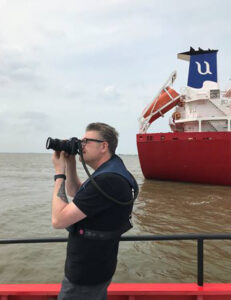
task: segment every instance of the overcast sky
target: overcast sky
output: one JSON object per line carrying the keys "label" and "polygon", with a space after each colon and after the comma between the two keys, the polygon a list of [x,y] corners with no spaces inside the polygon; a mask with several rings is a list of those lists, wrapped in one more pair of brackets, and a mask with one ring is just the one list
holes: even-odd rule
{"label": "overcast sky", "polygon": [[[138,119],[143,109],[152,99],[172,71],[177,69],[178,75],[174,85],[177,91],[187,83],[188,63],[177,59],[177,53],[187,51],[190,47],[208,49],[218,49],[218,79],[222,89],[231,77],[231,0],[196,0],[192,1],[174,0],[88,0],[0,0],[0,152],[46,152],[45,145],[47,137],[69,138],[75,136],[81,138],[88,123],[98,121],[108,123],[115,127],[121,136],[117,153],[128,154],[136,154],[136,134],[139,128]],[[169,132],[168,116],[152,124],[148,132]]]}

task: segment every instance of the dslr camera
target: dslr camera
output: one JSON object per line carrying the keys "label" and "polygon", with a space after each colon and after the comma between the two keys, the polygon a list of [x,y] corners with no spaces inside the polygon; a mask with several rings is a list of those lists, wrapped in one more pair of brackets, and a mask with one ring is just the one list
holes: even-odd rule
{"label": "dslr camera", "polygon": [[63,151],[69,154],[74,155],[79,154],[82,149],[81,142],[82,141],[75,137],[71,138],[68,140],[53,139],[50,137],[48,137],[46,144],[46,149],[51,149],[57,151]]}

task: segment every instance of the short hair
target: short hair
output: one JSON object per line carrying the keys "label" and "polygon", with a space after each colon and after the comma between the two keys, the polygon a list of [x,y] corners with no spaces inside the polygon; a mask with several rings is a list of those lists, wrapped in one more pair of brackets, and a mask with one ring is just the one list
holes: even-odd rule
{"label": "short hair", "polygon": [[112,155],[114,155],[118,144],[118,136],[119,136],[118,132],[114,128],[109,125],[104,123],[97,122],[95,123],[91,123],[86,127],[86,131],[98,131],[102,139],[108,143],[109,150]]}

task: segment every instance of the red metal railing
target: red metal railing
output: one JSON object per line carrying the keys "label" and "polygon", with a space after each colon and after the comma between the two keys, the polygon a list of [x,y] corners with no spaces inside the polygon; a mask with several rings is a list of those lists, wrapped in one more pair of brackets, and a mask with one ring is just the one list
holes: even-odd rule
{"label": "red metal railing", "polygon": [[[109,286],[108,293],[108,300],[150,300],[152,299],[171,300],[226,300],[231,299],[231,283],[219,283],[221,284],[210,283],[204,284],[203,274],[204,268],[204,255],[203,250],[204,240],[231,240],[231,234],[185,234],[183,235],[157,235],[129,236],[129,235],[121,237],[121,241],[155,241],[178,240],[193,240],[197,241],[197,283],[187,284],[181,283],[173,284],[147,284],[127,283],[121,284],[113,283]],[[0,300],[49,300],[56,299],[60,289],[60,284],[0,284]],[[68,238],[38,238],[34,239],[4,239],[0,240],[0,244],[39,243],[49,243],[66,242]]]}

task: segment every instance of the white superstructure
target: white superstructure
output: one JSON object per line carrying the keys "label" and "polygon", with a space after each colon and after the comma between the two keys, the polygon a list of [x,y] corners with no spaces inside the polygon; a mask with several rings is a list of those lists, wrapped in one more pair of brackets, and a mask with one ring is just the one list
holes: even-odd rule
{"label": "white superstructure", "polygon": [[231,131],[231,89],[230,84],[226,91],[220,91],[219,86],[217,82],[205,81],[200,89],[188,87],[181,91],[181,101],[176,108],[169,121],[169,125],[173,131],[184,132],[198,132]]}

